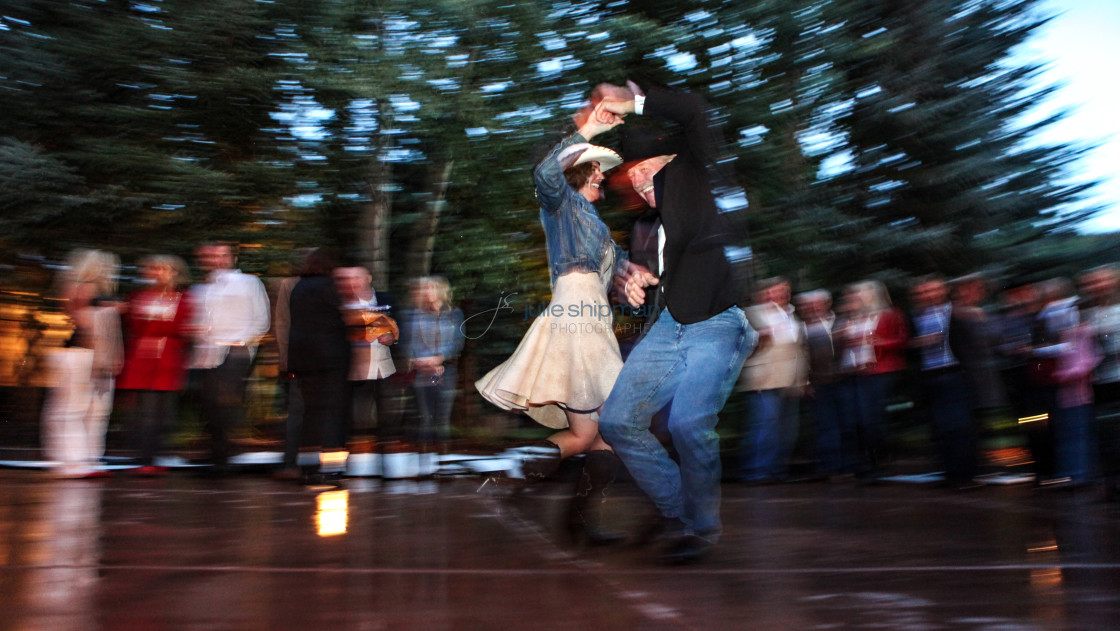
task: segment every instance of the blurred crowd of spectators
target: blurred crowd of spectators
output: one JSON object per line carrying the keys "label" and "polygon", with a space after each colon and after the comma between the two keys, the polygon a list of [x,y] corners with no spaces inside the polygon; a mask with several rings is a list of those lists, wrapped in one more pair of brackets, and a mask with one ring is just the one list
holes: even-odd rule
{"label": "blurred crowd of spectators", "polygon": [[[41,440],[44,457],[61,477],[104,477],[105,434],[113,407],[125,410],[127,443],[135,454],[135,473],[158,476],[166,471],[159,458],[167,452],[169,435],[178,427],[180,400],[191,385],[209,447],[205,475],[227,476],[235,449],[232,436],[244,425],[247,386],[261,342],[272,332],[276,344],[280,391],[285,402],[284,461],[277,477],[309,481],[340,476],[350,444],[363,440],[368,451],[379,440],[389,444],[406,441],[437,446],[450,438],[451,407],[457,387],[456,363],[462,347],[461,312],[452,306],[449,284],[441,277],[422,277],[411,282],[409,306],[395,314],[391,295],[374,291],[367,268],[339,266],[329,253],[319,249],[303,250],[296,273],[277,282],[272,300],[262,279],[238,270],[238,245],[215,241],[196,248],[196,263],[204,274],[202,282],[191,285],[190,266],[176,255],[152,255],[139,261],[136,289],[123,298],[118,295],[119,261],[114,254],[97,250],[76,250],[61,267],[51,294],[61,307],[59,340],[44,351],[43,384],[49,386],[42,409]],[[24,358],[32,357],[36,340],[25,339]],[[54,326],[23,327],[40,337]],[[401,423],[407,405],[413,412],[408,423]]]}
{"label": "blurred crowd of spectators", "polygon": [[[157,461],[175,427],[182,392],[195,383],[214,475],[227,474],[232,434],[243,422],[246,384],[258,346],[270,331],[274,337],[286,420],[284,465],[277,475],[295,479],[338,474],[356,439],[388,446],[404,441],[444,444],[451,436],[463,320],[445,278],[428,277],[412,281],[406,309],[398,309],[388,292],[375,291],[367,268],[338,265],[324,250],[302,251],[299,272],[274,284],[271,296],[260,278],[237,270],[238,246],[218,242],[200,245],[195,254],[205,281],[191,286],[188,263],[172,255],[153,255],[139,262],[138,290],[117,298],[118,261],[112,254],[94,250],[75,251],[60,271],[53,290],[68,334],[52,345],[50,312],[19,325],[24,358],[4,352],[10,372],[25,371],[34,344],[59,347],[39,359],[52,387],[43,407],[41,436],[46,458],[65,476],[97,476],[115,391],[127,395],[129,434],[141,473],[161,474]],[[1028,450],[1036,484],[1077,487],[1103,479],[1110,497],[1116,498],[1120,401],[1120,268],[1106,265],[1066,278],[1007,286],[992,294],[990,281],[978,274],[948,280],[932,274],[912,282],[903,311],[882,282],[869,279],[846,286],[836,295],[818,288],[795,294],[788,279],[772,278],[759,282],[747,316],[761,337],[739,380],[745,408],[733,477],[757,485],[790,480],[795,445],[810,443],[815,477],[875,483],[885,477],[892,438],[888,410],[901,402],[912,403],[927,426],[948,485],[959,490],[976,487],[983,462],[981,439],[995,418],[1007,420]]]}
{"label": "blurred crowd of spectators", "polygon": [[760,345],[748,360],[740,383],[748,402],[740,456],[742,480],[759,484],[789,478],[790,457],[801,425],[798,410],[806,403],[814,432],[817,474],[824,477],[851,476],[870,483],[882,479],[889,440],[888,403],[898,400],[900,387],[911,386],[909,394],[927,424],[948,485],[959,490],[977,487],[982,456],[978,439],[994,417],[1011,418],[1029,451],[1036,484],[1078,487],[1104,478],[1109,497],[1117,498],[1117,406],[1120,394],[1120,271],[1113,265],[1087,270],[1074,282],[1064,277],[1007,287],[992,297],[987,279],[977,274],[950,280],[934,275],[918,278],[910,287],[908,313],[894,305],[886,287],[874,279],[847,285],[836,299],[826,290],[818,289],[792,296],[790,282],[778,277],[761,282],[748,316],[760,335]]}

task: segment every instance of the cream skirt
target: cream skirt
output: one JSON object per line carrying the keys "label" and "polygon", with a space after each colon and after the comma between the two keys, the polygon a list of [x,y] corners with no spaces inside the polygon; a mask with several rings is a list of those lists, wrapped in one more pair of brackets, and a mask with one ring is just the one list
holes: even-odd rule
{"label": "cream skirt", "polygon": [[618,343],[613,331],[613,314],[606,292],[614,257],[604,257],[612,260],[604,263],[605,273],[574,272],[558,277],[550,304],[541,307],[528,331],[513,354],[503,363],[476,382],[476,388],[488,400],[502,409],[523,411],[540,424],[557,430],[568,427],[565,410],[589,414],[597,421],[599,408],[609,394],[622,366]]}

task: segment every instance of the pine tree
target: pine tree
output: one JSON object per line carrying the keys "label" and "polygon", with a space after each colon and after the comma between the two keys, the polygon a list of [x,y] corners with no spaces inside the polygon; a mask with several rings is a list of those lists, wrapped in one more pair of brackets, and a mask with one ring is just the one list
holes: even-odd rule
{"label": "pine tree", "polygon": [[[200,238],[251,236],[281,193],[275,160],[261,150],[274,100],[272,68],[277,67],[266,5],[225,0],[203,4],[172,0],[151,5],[139,3],[23,0],[5,8],[9,18],[0,64],[10,69],[4,76],[0,107],[7,149],[19,151],[40,170],[28,190],[6,185],[5,198],[18,192],[19,205],[4,205],[1,220],[18,247],[50,254],[79,245],[109,248],[126,255],[164,249],[186,254]],[[7,183],[27,177],[19,162],[3,162],[1,175]]]}
{"label": "pine tree", "polygon": [[1011,55],[1042,23],[1033,0],[964,2],[956,0],[918,0],[903,3],[868,0],[834,0],[827,10],[834,28],[827,40],[829,56],[842,76],[835,100],[834,134],[843,138],[833,154],[846,160],[843,171],[822,184],[844,222],[820,225],[836,241],[851,242],[835,270],[848,276],[874,274],[890,278],[931,271],[954,275],[1016,258],[1015,246],[1083,219],[1083,215],[1057,215],[1065,205],[1078,199],[1086,187],[1062,184],[1062,169],[1080,154],[1070,146],[1040,146],[1031,139],[1052,120],[1026,124],[1022,117],[1049,89],[1033,87],[1039,68],[1016,64]]}

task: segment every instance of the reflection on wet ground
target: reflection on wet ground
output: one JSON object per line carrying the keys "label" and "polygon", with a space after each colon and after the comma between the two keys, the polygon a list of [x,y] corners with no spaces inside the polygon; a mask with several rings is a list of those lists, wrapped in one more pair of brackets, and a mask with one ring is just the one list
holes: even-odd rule
{"label": "reflection on wet ground", "polygon": [[[1038,491],[1026,486],[989,487],[966,495],[915,485],[796,484],[764,487],[724,486],[725,535],[708,562],[683,568],[661,566],[650,548],[577,548],[566,541],[559,526],[570,485],[547,481],[518,494],[471,476],[439,481],[352,479],[337,487],[303,488],[255,474],[208,480],[178,473],[153,480],[120,475],[106,480],[52,480],[40,471],[0,471],[0,629],[36,630],[151,629],[231,630],[342,629],[697,629],[1099,630],[1120,628],[1120,510],[1090,492]],[[621,484],[608,506],[611,525],[633,531],[649,511],[634,487]]]}

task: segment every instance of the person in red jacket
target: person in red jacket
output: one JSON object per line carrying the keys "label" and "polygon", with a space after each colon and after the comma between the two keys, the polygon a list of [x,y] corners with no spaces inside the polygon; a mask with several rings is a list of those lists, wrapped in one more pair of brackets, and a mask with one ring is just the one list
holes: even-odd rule
{"label": "person in red jacket", "polygon": [[855,470],[857,477],[869,481],[876,481],[882,474],[884,450],[887,442],[886,403],[897,386],[898,377],[907,365],[905,355],[910,335],[905,316],[898,308],[893,307],[886,287],[880,281],[868,280],[856,284],[853,289],[853,312],[844,326],[842,333],[848,366],[853,370],[855,388],[854,407],[856,459]]}
{"label": "person in red jacket", "polygon": [[135,416],[140,468],[136,472],[147,476],[162,473],[164,469],[155,465],[155,456],[160,451],[167,428],[176,417],[178,396],[184,387],[192,316],[189,294],[184,290],[190,280],[188,267],[182,259],[168,255],[155,255],[144,259],[141,263],[143,280],[150,284],[130,297],[125,318],[126,344],[124,368],[118,381],[118,389],[136,391]]}

